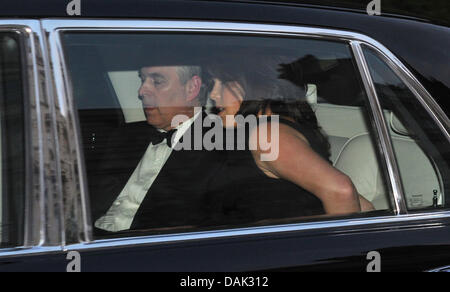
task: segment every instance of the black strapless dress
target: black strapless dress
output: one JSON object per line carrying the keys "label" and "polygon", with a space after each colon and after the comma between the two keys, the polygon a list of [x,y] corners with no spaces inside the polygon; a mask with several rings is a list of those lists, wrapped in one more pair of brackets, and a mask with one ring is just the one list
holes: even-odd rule
{"label": "black strapless dress", "polygon": [[[210,197],[211,201],[212,220],[214,225],[246,225],[256,223],[263,220],[319,215],[325,213],[322,203],[316,196],[290,181],[268,177],[256,164],[251,152],[248,148],[248,130],[247,128],[246,150],[237,150],[227,151],[227,159],[220,174],[215,183],[216,193]],[[280,118],[279,122],[292,127],[306,137],[312,149],[328,161],[328,145],[321,143],[315,131],[308,127]]]}

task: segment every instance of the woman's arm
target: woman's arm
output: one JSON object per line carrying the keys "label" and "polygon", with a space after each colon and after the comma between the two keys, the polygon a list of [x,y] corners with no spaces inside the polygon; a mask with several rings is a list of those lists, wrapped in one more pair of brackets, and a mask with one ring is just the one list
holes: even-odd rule
{"label": "woman's arm", "polygon": [[359,202],[360,200],[361,211],[365,212],[367,211],[371,211],[375,210],[375,209],[372,203],[366,199],[361,195],[359,193]]}
{"label": "woman's arm", "polygon": [[[322,202],[325,210],[327,214],[347,214],[361,211],[360,201],[360,197],[349,177],[333,167],[312,149],[303,135],[289,126],[280,123],[270,122],[272,123],[262,124],[257,128],[267,127],[267,129],[262,128],[259,141],[268,141],[271,147],[278,147],[275,149],[263,150],[259,143],[252,145],[258,145],[257,150],[251,151],[258,166],[269,176],[286,179],[296,184],[317,196]],[[274,160],[270,161],[263,161],[260,156],[269,153],[278,153],[278,157]],[[250,142],[255,144],[258,140],[257,131],[253,131],[250,136]],[[364,209],[370,208],[368,200],[362,199]],[[272,131],[277,131],[278,127],[278,141],[270,141],[277,135],[272,135]]]}

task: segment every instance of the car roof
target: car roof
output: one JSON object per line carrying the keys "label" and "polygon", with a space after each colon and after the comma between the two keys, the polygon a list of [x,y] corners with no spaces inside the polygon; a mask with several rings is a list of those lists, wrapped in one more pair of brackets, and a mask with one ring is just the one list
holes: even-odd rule
{"label": "car roof", "polygon": [[[127,15],[131,17],[137,16],[133,9],[137,7],[149,9],[138,9],[142,14],[138,15],[143,17],[147,11],[149,16],[152,16],[151,10],[154,9],[160,10],[163,5],[169,9],[175,5],[192,4],[202,2],[208,2],[207,6],[220,5],[219,3],[230,3],[248,5],[255,8],[255,5],[270,5],[318,8],[326,10],[337,10],[358,13],[366,13],[366,9],[370,1],[368,0],[130,0],[126,1],[120,0],[75,0],[81,3],[83,11],[88,17],[126,17]],[[381,4],[381,11],[383,17],[405,18],[437,24],[441,25],[450,26],[450,5],[448,0],[412,0],[406,1],[384,0],[379,0]],[[60,1],[62,0],[41,0],[38,2],[34,0],[2,0],[2,8],[0,11],[0,17],[8,16],[25,17],[64,17],[68,16],[66,12],[67,5],[74,0]]]}
{"label": "car roof", "polygon": [[[382,15],[391,17],[412,19],[441,25],[450,26],[450,3],[446,0],[436,0],[432,1],[426,0],[419,0],[399,1],[379,0]],[[371,0],[226,0],[229,2],[237,2],[284,5],[310,7],[333,10],[337,10],[360,13],[367,13],[367,8]],[[199,0],[202,1],[224,1],[222,0]]]}

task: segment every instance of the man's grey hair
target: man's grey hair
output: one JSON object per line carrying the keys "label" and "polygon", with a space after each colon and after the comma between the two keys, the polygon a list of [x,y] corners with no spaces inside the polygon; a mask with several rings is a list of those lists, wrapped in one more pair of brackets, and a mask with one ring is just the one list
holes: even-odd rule
{"label": "man's grey hair", "polygon": [[191,78],[197,75],[197,76],[201,76],[202,72],[201,67],[199,66],[178,66],[176,69],[179,79],[182,84],[186,84]]}
{"label": "man's grey hair", "polygon": [[[202,68],[199,66],[177,66],[176,71],[178,76],[181,83],[182,84],[186,84],[192,77],[197,76],[202,77]],[[198,97],[199,102],[203,107],[206,103],[207,95],[206,88],[204,82],[202,82],[202,84]]]}

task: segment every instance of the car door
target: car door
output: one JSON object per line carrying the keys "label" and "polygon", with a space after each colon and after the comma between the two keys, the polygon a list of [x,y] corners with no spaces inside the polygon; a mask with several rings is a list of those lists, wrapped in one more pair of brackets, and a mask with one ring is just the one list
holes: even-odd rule
{"label": "car door", "polygon": [[[46,56],[43,48],[44,40],[40,34],[40,22],[36,20],[22,20],[2,19],[0,23],[1,45],[1,87],[2,171],[0,271],[24,271],[29,270],[40,271],[64,269],[67,261],[61,247],[63,231],[59,215],[62,197],[55,184],[56,172],[55,141],[51,109],[50,81],[45,78],[47,74]],[[59,267],[55,269],[55,263],[63,264]]]}
{"label": "car door", "polygon": [[[51,214],[39,233],[49,234],[39,246],[25,262],[20,254],[0,253],[5,270],[38,269],[43,265],[50,270],[117,271],[323,271],[338,270],[359,271],[426,270],[449,265],[448,202],[445,198],[448,187],[448,119],[405,66],[381,44],[366,36],[350,32],[304,27],[217,22],[83,20],[79,21],[43,20],[42,26],[48,37],[39,34],[41,47],[48,47],[48,59],[44,58],[46,89],[45,98],[49,98],[50,125],[41,122],[41,127],[48,127],[43,135],[51,142],[48,151],[54,149],[54,160],[45,166],[56,171],[47,185],[51,191],[39,190],[45,214]],[[139,61],[150,51],[154,54],[171,49],[187,58],[193,58],[194,51],[205,64],[212,60],[212,51],[224,54],[231,63],[256,55],[285,56],[303,69],[306,97],[331,145],[330,163],[351,178],[359,193],[372,202],[377,210],[341,216],[298,218],[286,217],[242,224],[229,224],[218,226],[138,230],[98,235],[93,232],[96,220],[112,205],[118,194],[104,194],[94,186],[106,174],[100,166],[111,145],[120,156],[134,150],[109,143],[121,125],[141,121],[143,117],[137,97]],[[425,176],[423,191],[415,192],[420,187],[420,174]],[[48,171],[41,162],[41,182]]]}
{"label": "car door", "polygon": [[[443,251],[427,253],[429,244],[442,245],[445,252],[447,246],[445,200],[443,195],[447,176],[445,150],[425,150],[438,155],[422,154],[427,147],[448,142],[441,120],[446,119],[438,110],[434,117],[429,115],[437,107],[407,70],[380,44],[362,35],[327,30],[244,24],[166,21],[168,22],[128,22],[126,27],[129,34],[114,34],[123,24],[101,22],[86,23],[89,29],[78,28],[65,30],[61,23],[48,22],[49,31],[58,32],[66,49],[66,70],[73,70],[72,81],[80,86],[90,78],[81,74],[96,59],[102,59],[95,70],[106,72],[102,87],[110,86],[122,105],[121,98],[132,96],[138,86],[132,76],[137,73],[120,63],[121,53],[128,45],[136,47],[135,54],[139,55],[138,45],[147,46],[157,55],[158,46],[150,47],[153,42],[168,50],[182,43],[192,52],[199,49],[194,43],[201,43],[204,48],[200,55],[208,59],[207,51],[220,51],[217,42],[231,51],[233,46],[238,46],[243,58],[248,58],[244,50],[249,48],[254,53],[290,54],[287,49],[302,51],[293,57],[301,59],[311,93],[316,88],[319,94],[309,96],[320,123],[335,148],[335,166],[348,174],[363,194],[372,200],[379,210],[342,218],[314,219],[307,222],[286,220],[281,224],[275,221],[263,226],[229,226],[212,231],[194,230],[178,231],[174,234],[128,233],[95,240],[88,244],[75,246],[89,262],[95,259],[112,257],[106,269],[114,269],[113,262],[120,261],[120,269],[181,270],[222,270],[322,269],[354,269],[364,271],[369,263],[367,256],[372,250],[380,253],[384,268],[416,269],[423,264],[442,260]],[[418,146],[411,137],[397,137],[393,123],[400,118],[395,115],[397,107],[382,106],[370,75],[363,44],[382,52],[384,60],[390,64],[416,92],[420,90],[424,96],[420,102],[432,104],[424,114],[433,123],[440,142],[432,142],[427,146]],[[116,106],[107,96],[97,97],[100,104],[92,105],[93,96],[88,94],[81,96],[68,85],[67,91],[73,94],[81,123],[86,166],[93,163],[89,156],[97,158],[97,154],[90,154],[101,147],[101,130],[91,124],[89,128],[85,112],[95,109],[110,110]],[[405,170],[403,154],[398,141],[412,143],[414,150],[406,150],[411,156],[415,153],[424,159],[421,165],[428,161],[423,174],[431,172],[428,182],[432,187],[427,194],[405,194],[405,190],[416,188],[409,185],[414,179],[405,180],[402,174]],[[409,252],[418,255],[413,260],[406,256]],[[82,46],[91,56],[76,50]],[[132,116],[124,112],[124,120],[132,120]],[[128,109],[139,109],[139,104],[129,105]],[[102,33],[95,34],[99,29],[90,28],[101,25]],[[335,79],[345,74],[349,75],[348,79]],[[102,50],[99,44],[110,49],[108,53]],[[88,185],[90,169],[86,169]],[[162,30],[174,33],[165,36]],[[120,46],[113,46],[114,37]],[[360,148],[359,144],[366,145],[370,149]],[[367,165],[369,170],[364,170],[360,165]],[[91,195],[91,207],[96,204]],[[138,27],[143,34],[135,34]],[[127,253],[126,260],[119,254]],[[84,62],[75,56],[84,56]],[[113,67],[109,60],[117,61]],[[93,115],[97,117],[103,116],[99,112]],[[115,120],[109,127],[114,127]],[[86,32],[94,34],[89,37]]]}

